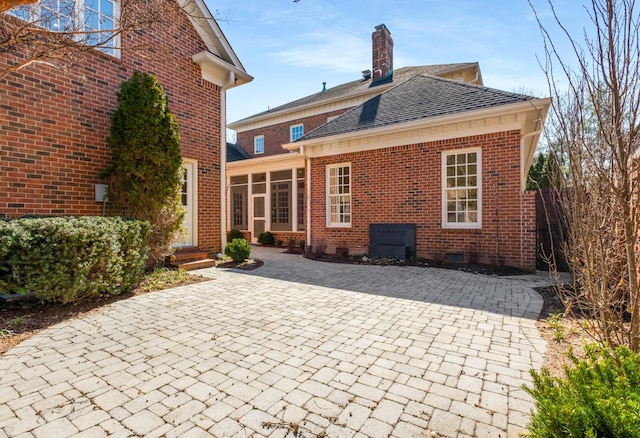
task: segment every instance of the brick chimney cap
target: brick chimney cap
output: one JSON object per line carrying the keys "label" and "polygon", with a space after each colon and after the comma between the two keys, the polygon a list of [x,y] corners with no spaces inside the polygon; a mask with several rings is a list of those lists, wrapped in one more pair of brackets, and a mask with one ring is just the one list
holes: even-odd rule
{"label": "brick chimney cap", "polygon": [[375,26],[375,29],[378,30],[387,30],[388,32],[388,29],[385,24],[382,24]]}

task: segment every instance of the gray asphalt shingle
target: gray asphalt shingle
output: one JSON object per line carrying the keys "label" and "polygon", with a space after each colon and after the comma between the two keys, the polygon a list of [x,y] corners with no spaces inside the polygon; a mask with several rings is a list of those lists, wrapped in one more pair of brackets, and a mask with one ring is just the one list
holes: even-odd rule
{"label": "gray asphalt shingle", "polygon": [[[313,94],[281,105],[268,110],[234,122],[236,124],[268,114],[274,113],[306,105],[319,103],[323,101],[359,93],[368,90],[372,85],[372,79],[364,80],[360,79],[326,89],[326,91]],[[477,63],[453,63],[449,64],[444,64],[404,67],[393,71],[393,83],[399,83],[405,81],[418,74],[422,74],[437,75],[475,65]],[[389,82],[386,81],[382,82],[378,82],[378,86]]]}
{"label": "gray asphalt shingle", "polygon": [[442,116],[527,101],[535,98],[529,96],[451,80],[423,74],[419,74],[350,110],[339,117],[309,132],[297,141],[302,141],[376,128],[418,120]]}

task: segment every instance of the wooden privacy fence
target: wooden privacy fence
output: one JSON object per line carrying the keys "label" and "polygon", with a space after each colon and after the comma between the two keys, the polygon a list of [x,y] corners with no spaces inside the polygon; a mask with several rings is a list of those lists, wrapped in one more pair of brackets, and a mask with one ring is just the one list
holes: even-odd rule
{"label": "wooden privacy fence", "polygon": [[536,201],[537,254],[537,268],[541,270],[550,270],[549,262],[554,259],[557,270],[564,271],[568,271],[568,267],[563,250],[564,243],[567,235],[565,231],[566,224],[562,217],[562,210],[560,206],[560,194],[557,189],[550,188],[537,190]]}

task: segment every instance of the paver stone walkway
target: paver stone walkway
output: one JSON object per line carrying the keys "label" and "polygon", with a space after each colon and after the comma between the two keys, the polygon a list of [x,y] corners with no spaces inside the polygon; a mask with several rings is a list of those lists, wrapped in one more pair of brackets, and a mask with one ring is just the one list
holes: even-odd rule
{"label": "paver stone walkway", "polygon": [[433,268],[365,266],[315,262],[274,249],[256,248],[253,255],[266,261],[262,268],[248,272],[210,268],[198,272],[212,280],[120,301],[80,319],[64,322],[39,333],[0,357],[0,437],[134,436],[161,437],[291,437],[296,429],[299,437],[409,438],[414,437],[517,437],[528,421],[533,402],[520,385],[530,382],[529,369],[541,367],[545,345],[534,324],[543,300],[530,288],[548,281],[540,276],[501,278]]}

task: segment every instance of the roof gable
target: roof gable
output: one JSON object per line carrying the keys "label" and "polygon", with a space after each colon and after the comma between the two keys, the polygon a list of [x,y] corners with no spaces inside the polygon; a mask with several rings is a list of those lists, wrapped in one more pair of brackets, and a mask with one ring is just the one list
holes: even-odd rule
{"label": "roof gable", "polygon": [[410,122],[418,120],[439,117],[504,105],[528,101],[534,99],[533,97],[446,79],[430,75],[419,74],[372,98],[331,121],[304,135],[298,142]]}
{"label": "roof gable", "polygon": [[177,0],[178,4],[186,13],[190,21],[207,47],[208,51],[202,52],[193,56],[194,61],[199,64],[203,70],[207,70],[208,75],[207,79],[215,83],[221,82],[220,78],[221,70],[223,75],[227,72],[231,72],[233,77],[234,84],[238,85],[249,82],[253,79],[246,71],[233,49],[203,0]]}
{"label": "roof gable", "polygon": [[297,111],[303,108],[318,106],[328,102],[349,98],[353,96],[370,94],[374,92],[380,93],[396,84],[403,82],[419,74],[426,74],[438,76],[451,75],[466,70],[475,69],[476,75],[475,80],[482,84],[478,63],[473,62],[469,63],[459,63],[404,67],[393,71],[393,80],[373,82],[371,78],[352,81],[301,98],[253,115],[229,124],[230,128],[235,129],[254,121],[270,118],[280,114],[284,114]]}

